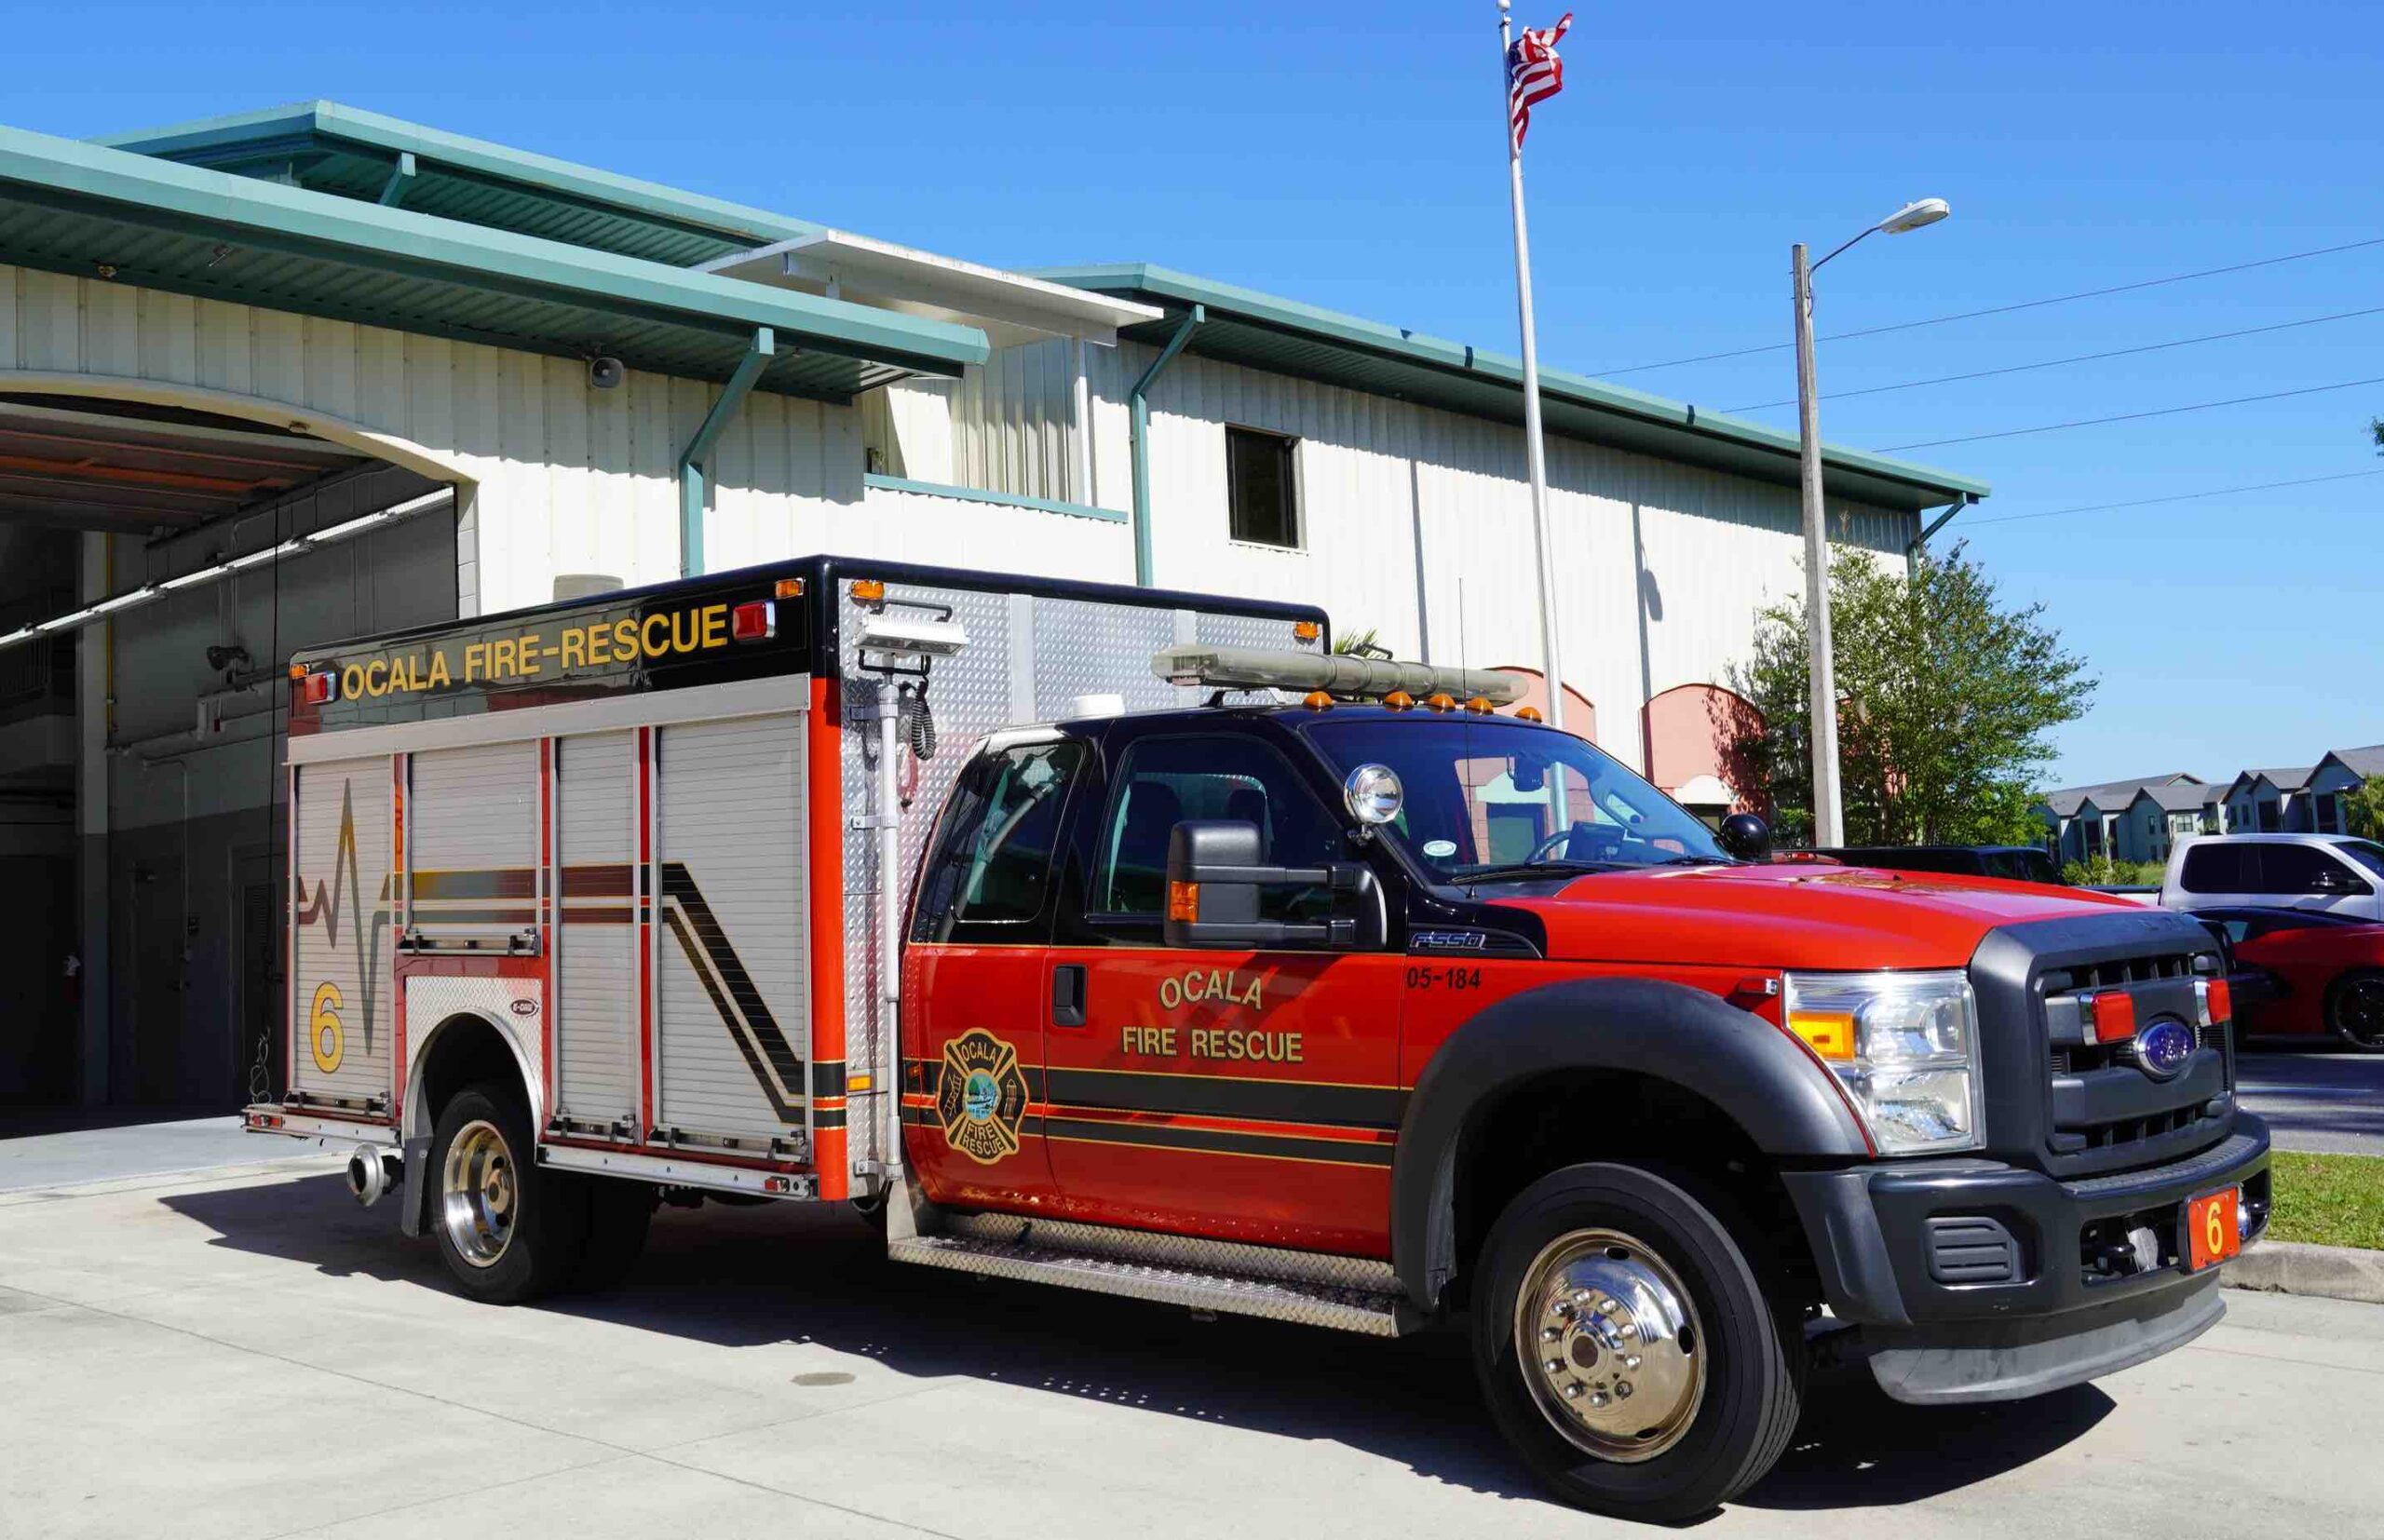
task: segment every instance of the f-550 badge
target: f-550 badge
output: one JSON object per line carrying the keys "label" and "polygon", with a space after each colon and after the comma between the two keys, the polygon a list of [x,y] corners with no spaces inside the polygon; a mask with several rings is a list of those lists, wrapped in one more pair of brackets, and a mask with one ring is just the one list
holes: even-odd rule
{"label": "f-550 badge", "polygon": [[981,1164],[991,1165],[1020,1150],[1019,1133],[1027,1102],[1027,1087],[1014,1047],[980,1028],[945,1043],[938,1096],[938,1114],[950,1146]]}

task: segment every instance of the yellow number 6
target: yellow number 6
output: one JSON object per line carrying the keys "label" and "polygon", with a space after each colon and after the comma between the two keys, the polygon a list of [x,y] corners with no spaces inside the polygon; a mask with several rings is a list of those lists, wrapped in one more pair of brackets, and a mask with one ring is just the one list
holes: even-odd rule
{"label": "yellow number 6", "polygon": [[325,982],[315,991],[310,1021],[310,1044],[313,1060],[319,1071],[327,1074],[336,1072],[344,1059],[344,1029],[337,1012],[343,1002],[342,993],[334,983]]}
{"label": "yellow number 6", "polygon": [[2215,1255],[2225,1250],[2225,1236],[2223,1205],[2215,1201],[2208,1206],[2205,1215],[2205,1246],[2208,1252]]}

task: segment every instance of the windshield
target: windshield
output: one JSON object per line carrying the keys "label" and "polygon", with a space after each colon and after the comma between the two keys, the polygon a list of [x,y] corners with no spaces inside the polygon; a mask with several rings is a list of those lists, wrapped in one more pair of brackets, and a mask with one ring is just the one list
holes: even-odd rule
{"label": "windshield", "polygon": [[1496,718],[1375,718],[1313,721],[1305,730],[1341,777],[1367,763],[1388,765],[1404,788],[1402,810],[1387,828],[1413,859],[1435,875],[1455,882],[1554,871],[1727,862],[1705,825],[1630,770],[1582,739],[1548,728]]}
{"label": "windshield", "polygon": [[2384,877],[2384,846],[2364,840],[2351,840],[2339,843],[2337,848],[2374,874]]}

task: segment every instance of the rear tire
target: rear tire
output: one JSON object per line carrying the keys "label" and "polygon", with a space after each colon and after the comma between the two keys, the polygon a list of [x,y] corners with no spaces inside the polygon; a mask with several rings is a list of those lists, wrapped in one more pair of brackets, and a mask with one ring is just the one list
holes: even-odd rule
{"label": "rear tire", "polygon": [[1785,1449],[1800,1415],[1804,1363],[1800,1328],[1769,1297],[1727,1222],[1727,1203],[1682,1179],[1618,1164],[1583,1164],[1556,1171],[1517,1196],[1496,1223],[1484,1250],[1472,1326],[1473,1356],[1483,1396],[1502,1433],[1545,1483],[1571,1505],[1635,1521],[1673,1522],[1707,1513],[1762,1478]]}
{"label": "rear tire", "polygon": [[527,1113],[510,1087],[479,1082],[457,1092],[440,1111],[434,1129],[427,1175],[431,1184],[431,1227],[441,1256],[461,1292],[482,1303],[511,1304],[536,1299],[566,1285],[579,1263],[588,1236],[589,1202],[585,1188],[566,1176],[537,1167]]}
{"label": "rear tire", "polygon": [[2384,1053],[2384,969],[2348,972],[2331,986],[2326,996],[2326,1026],[2353,1051],[2364,1053]]}
{"label": "rear tire", "polygon": [[570,1285],[576,1290],[598,1291],[613,1289],[624,1281],[642,1254],[659,1196],[649,1184],[603,1177],[583,1177],[589,1213],[588,1236]]}

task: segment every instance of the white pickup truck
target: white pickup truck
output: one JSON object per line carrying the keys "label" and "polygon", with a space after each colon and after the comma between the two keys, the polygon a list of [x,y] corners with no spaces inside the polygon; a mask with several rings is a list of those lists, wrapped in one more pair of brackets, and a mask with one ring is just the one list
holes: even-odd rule
{"label": "white pickup truck", "polygon": [[2311,909],[2356,919],[2384,922],[2384,844],[2347,835],[2280,832],[2185,837],[2173,849],[2159,896],[2161,906],[2183,910],[2227,907]]}

